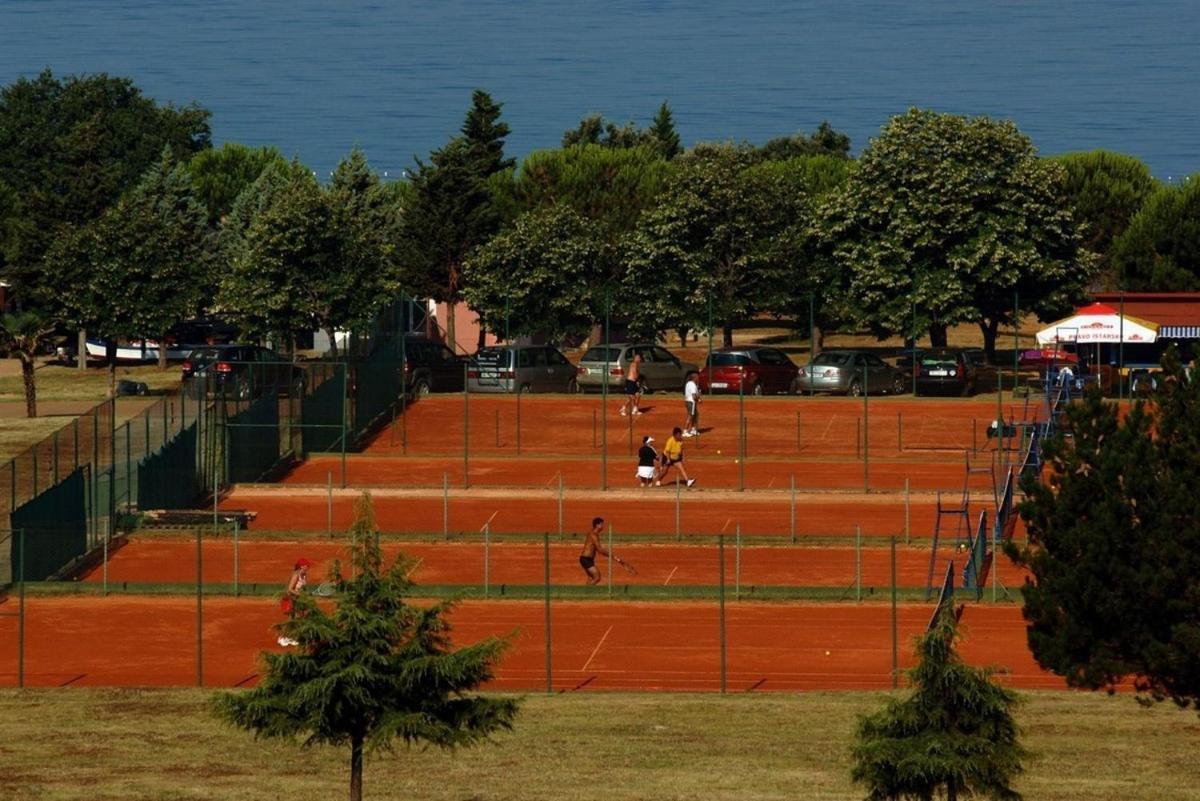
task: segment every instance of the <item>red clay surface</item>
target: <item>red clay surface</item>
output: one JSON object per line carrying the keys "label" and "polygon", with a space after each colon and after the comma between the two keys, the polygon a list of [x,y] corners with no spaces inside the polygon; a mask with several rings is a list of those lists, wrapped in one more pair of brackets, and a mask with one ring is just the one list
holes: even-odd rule
{"label": "red clay surface", "polygon": [[[783,489],[793,481],[801,489],[851,489],[900,490],[908,483],[913,490],[961,490],[965,473],[965,451],[971,450],[972,467],[989,466],[996,454],[985,433],[997,407],[981,401],[875,398],[864,408],[861,401],[842,398],[751,398],[741,407],[735,397],[706,400],[701,427],[703,436],[685,441],[685,454],[692,473],[707,488]],[[518,451],[516,396],[457,395],[421,399],[402,418],[379,433],[361,455],[312,457],[283,478],[288,484],[370,486],[440,486],[444,479],[457,486],[549,486],[561,479],[568,488],[599,488],[602,483],[602,400],[597,396],[524,396],[520,401],[521,421]],[[634,486],[635,450],[647,433],[661,444],[682,421],[679,399],[654,395],[640,418],[619,417],[617,399],[608,401],[607,470],[603,472],[610,487]],[[1005,418],[1032,419],[1038,408],[1008,405],[1001,408]],[[741,420],[746,421],[744,458],[738,435]]]}
{"label": "red clay surface", "polygon": [[[26,686],[185,686],[197,682],[196,601],[185,597],[39,597],[27,599],[25,666]],[[718,612],[716,603],[556,602],[552,608],[552,686],[557,690],[715,690],[719,688]],[[851,605],[729,603],[726,611],[728,688],[732,691],[889,688],[892,650],[889,606],[878,604]],[[272,627],[280,618],[275,600],[219,598],[204,602],[203,675],[205,685],[225,687],[250,684],[258,678],[260,651],[278,649]],[[453,615],[454,641],[464,645],[492,635],[513,635],[512,647],[499,664],[493,688],[536,690],[546,687],[544,608],[538,601],[464,602]],[[969,607],[963,618],[963,656],[973,664],[1001,664],[1010,670],[1001,680],[1021,688],[1062,688],[1063,681],[1038,669],[1025,644],[1025,625],[1016,607]],[[911,664],[912,640],[929,620],[930,605],[904,605],[898,615],[900,666]],[[11,686],[16,682],[16,619],[0,616],[0,684]],[[11,600],[3,611],[16,612]]]}
{"label": "red clay surface", "polygon": [[[741,585],[852,588],[855,582],[856,556],[854,547],[744,546],[738,557],[732,540],[726,549],[726,580],[731,590],[740,579]],[[719,579],[718,550],[714,544],[628,544],[616,540],[613,551],[638,570],[634,577],[614,564],[614,584],[655,586],[716,585]],[[174,539],[134,538],[111,555],[106,573],[110,582],[165,583],[194,583],[196,578],[196,543]],[[237,575],[239,583],[283,584],[290,575],[291,565],[302,555],[315,563],[310,574],[316,579],[325,575],[331,562],[339,557],[345,565],[347,554],[338,544],[326,541],[251,541],[238,545]],[[419,584],[483,585],[485,552],[484,543],[386,543],[382,546],[389,561],[402,551],[416,563],[409,575]],[[486,550],[488,580],[493,587],[502,584],[541,585],[545,573],[542,544],[491,542]],[[202,543],[203,582],[232,583],[234,579],[234,548],[230,536]],[[579,542],[550,545],[550,581],[556,585],[584,584],[584,574],[578,563]],[[900,546],[897,550],[897,586],[924,587],[928,579],[929,549]],[[861,583],[864,588],[890,588],[890,548],[869,547],[861,549]],[[1000,578],[1006,585],[1019,586],[1025,575],[1003,558]],[[88,583],[101,583],[104,571],[97,567],[82,579]],[[950,548],[942,548],[938,562],[943,572],[946,559],[955,556]],[[967,555],[960,553],[955,559],[959,575]],[[610,572],[606,558],[597,559],[602,573]]]}
{"label": "red clay surface", "polygon": [[[743,535],[790,536],[792,524],[789,493],[706,494],[681,492],[679,530],[681,536],[732,534],[739,523]],[[797,536],[854,536],[857,525],[866,537],[905,536],[905,505],[902,495],[796,495],[795,526]],[[487,495],[452,491],[448,503],[448,533],[478,534],[489,520],[492,533],[555,533],[559,532],[558,504],[553,493],[494,492]],[[563,531],[587,529],[593,516],[603,516],[618,534],[676,534],[674,490],[655,489],[615,494],[567,495],[563,501]],[[252,530],[276,532],[330,530],[329,503],[325,493],[239,487],[222,500],[221,508],[255,511]],[[372,496],[378,525],[383,532],[406,534],[443,532],[443,499],[440,492],[393,496],[379,491]],[[926,496],[911,501],[909,513],[909,537],[931,537],[937,517],[936,500]],[[349,528],[356,492],[336,492],[332,504],[332,532],[340,532]],[[992,511],[991,498],[970,504],[972,524],[981,509]],[[956,522],[943,519],[943,528],[953,538]]]}

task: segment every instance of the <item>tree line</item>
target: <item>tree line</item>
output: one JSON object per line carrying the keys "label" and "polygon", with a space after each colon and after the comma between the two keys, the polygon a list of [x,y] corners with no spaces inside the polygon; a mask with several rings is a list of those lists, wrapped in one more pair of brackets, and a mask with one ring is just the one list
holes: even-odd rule
{"label": "tree line", "polygon": [[[60,78],[47,71],[0,90],[0,279],[8,283],[21,311],[4,316],[5,348],[19,354],[56,333],[82,329],[107,340],[163,336],[177,321],[209,311],[231,318],[249,335],[287,345],[309,331],[363,330],[383,306],[402,293],[471,307],[488,331],[560,342],[580,339],[605,317],[622,321],[638,337],[718,329],[727,345],[737,324],[761,316],[798,321],[814,315],[815,334],[838,326],[943,343],[948,326],[977,323],[991,352],[999,326],[1011,323],[1013,297],[1045,318],[1063,314],[1093,286],[1176,290],[1200,288],[1199,186],[1159,184],[1136,158],[1100,151],[1044,159],[1012,122],[915,110],[893,117],[854,159],[848,138],[829,126],[763,143],[702,143],[684,148],[666,102],[645,129],[590,115],[562,136],[561,147],[534,152],[518,163],[504,153],[508,131],[500,103],[476,90],[460,130],[399,181],[382,181],[357,149],[347,154],[327,182],[276,149],[229,143],[213,148],[208,110],[154,103],[131,80],[101,74]],[[450,343],[468,350],[476,343],[461,342],[450,314],[446,334]]]}

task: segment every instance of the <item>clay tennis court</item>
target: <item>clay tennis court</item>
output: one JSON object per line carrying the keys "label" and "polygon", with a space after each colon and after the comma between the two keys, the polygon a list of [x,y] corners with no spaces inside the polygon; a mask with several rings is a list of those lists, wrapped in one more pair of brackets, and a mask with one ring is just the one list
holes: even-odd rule
{"label": "clay tennis court", "polygon": [[[997,406],[985,399],[971,400],[876,396],[867,400],[819,396],[749,398],[740,404],[736,396],[707,397],[702,404],[700,427],[703,435],[687,443],[697,453],[737,454],[739,419],[745,419],[746,453],[751,456],[845,457],[857,454],[865,431],[869,451],[880,456],[907,454],[917,457],[944,450],[961,453],[961,449],[986,445],[986,428],[996,416]],[[684,422],[681,395],[655,394],[643,398],[644,415],[631,418],[618,415],[622,397],[608,398],[607,439],[603,439],[603,400],[599,395],[551,396],[526,394],[520,398],[520,446],[523,454],[592,455],[607,440],[610,454],[626,450],[632,434],[635,446],[646,433],[662,441]],[[462,453],[465,431],[471,452],[487,456],[517,452],[517,396],[461,393],[426,396],[409,406],[407,413],[376,435],[365,451],[378,454],[436,455]],[[1040,412],[1040,398],[1033,397],[1028,404],[1003,403],[1000,408],[1005,419],[1035,420]]]}
{"label": "clay tennis court", "polygon": [[[738,550],[731,539],[726,549],[726,582],[732,594],[735,586],[817,587],[845,589],[850,599],[857,579],[866,592],[883,592],[892,585],[889,547],[839,547],[745,546]],[[389,562],[401,551],[414,563],[408,575],[419,585],[483,585],[486,560],[487,578],[494,589],[504,584],[539,585],[544,581],[545,560],[542,544],[522,542],[473,543],[383,542],[383,551]],[[597,561],[602,573],[611,573],[615,585],[663,587],[719,584],[719,551],[715,544],[643,544],[615,541],[614,552],[636,568],[636,576],[601,557]],[[147,536],[133,538],[112,553],[106,570],[109,584],[194,584],[196,577],[196,542]],[[290,574],[291,565],[302,556],[315,563],[310,572],[315,581],[326,575],[335,558],[348,565],[346,550],[341,544],[325,540],[285,541],[250,540],[237,544],[237,576],[239,584],[281,586]],[[202,540],[202,574],[204,583],[233,584],[235,574],[234,547],[231,536]],[[580,544],[554,542],[549,547],[550,580],[553,585],[582,585],[585,577],[578,563]],[[928,547],[897,547],[897,586],[908,588],[926,587],[929,562]],[[1005,585],[1020,586],[1025,575],[1004,557],[999,568]],[[939,554],[939,571],[953,557],[959,575],[967,557],[944,547]],[[103,581],[104,571],[96,567],[81,579],[94,584]]]}
{"label": "clay tennis court", "polygon": [[[768,493],[680,493],[679,536],[732,534],[739,524],[744,536],[790,537],[794,518],[797,537],[853,537],[858,526],[864,537],[905,537],[906,519],[910,538],[928,538],[933,532],[937,516],[936,495],[913,496],[906,512],[903,494],[852,493],[796,494],[794,513],[789,492]],[[454,489],[444,498],[440,491],[371,490],[377,524],[384,533],[411,534],[442,533],[444,524],[448,534],[478,534],[486,522],[493,533],[559,533],[559,504],[555,491]],[[358,490],[327,492],[285,487],[239,486],[221,500],[221,509],[254,511],[250,530],[268,532],[341,532],[350,526]],[[562,504],[562,531],[586,531],[593,516],[603,516],[619,535],[675,535],[676,529],[675,493],[671,489],[565,493]],[[970,519],[974,524],[981,509],[994,512],[990,491],[972,498]],[[948,499],[957,503],[960,491]]]}
{"label": "clay tennis court", "polygon": [[[187,686],[197,682],[196,603],[187,597],[66,597],[32,597],[27,600],[25,664],[27,686]],[[552,666],[554,690],[715,690],[720,687],[718,610],[715,603],[623,603],[557,602],[552,607]],[[889,688],[892,646],[889,606],[881,604],[770,604],[730,603],[727,607],[728,690],[749,691]],[[280,618],[274,599],[206,599],[203,608],[203,675],[205,686],[227,687],[251,685],[259,676],[258,653],[278,649],[272,627]],[[499,664],[493,688],[535,691],[546,687],[544,606],[526,601],[462,603],[452,617],[455,644],[467,644],[488,636],[512,636],[512,647]],[[1010,670],[1000,680],[1021,688],[1062,688],[1063,681],[1037,668],[1026,646],[1024,625],[1018,608],[970,606],[962,618],[964,658],[975,664],[1001,664]],[[910,665],[912,638],[925,628],[931,605],[901,605],[898,618],[900,665]],[[0,617],[0,684],[15,684],[15,618]]]}

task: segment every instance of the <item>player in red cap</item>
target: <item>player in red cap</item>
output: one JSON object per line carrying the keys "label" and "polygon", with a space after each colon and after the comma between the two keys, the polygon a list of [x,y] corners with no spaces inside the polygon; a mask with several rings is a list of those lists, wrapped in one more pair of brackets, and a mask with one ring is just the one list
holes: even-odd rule
{"label": "player in red cap", "polygon": [[[286,593],[281,602],[281,609],[292,620],[295,616],[295,601],[304,590],[308,582],[308,572],[312,562],[306,558],[302,557],[295,562],[294,569],[287,586]],[[281,646],[294,646],[298,644],[295,640],[282,635],[278,641]]]}

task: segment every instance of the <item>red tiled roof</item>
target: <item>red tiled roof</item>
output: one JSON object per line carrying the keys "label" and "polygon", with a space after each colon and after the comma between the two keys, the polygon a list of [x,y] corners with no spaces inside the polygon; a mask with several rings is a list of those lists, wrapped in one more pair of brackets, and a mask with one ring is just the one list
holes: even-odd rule
{"label": "red tiled roof", "polygon": [[[1124,308],[1125,314],[1158,323],[1163,326],[1200,326],[1200,292],[1182,292],[1178,293],[1124,293]],[[1120,310],[1122,294],[1105,292],[1094,294],[1094,300]]]}

